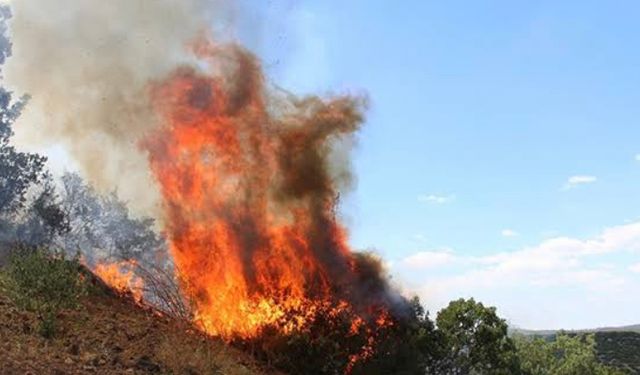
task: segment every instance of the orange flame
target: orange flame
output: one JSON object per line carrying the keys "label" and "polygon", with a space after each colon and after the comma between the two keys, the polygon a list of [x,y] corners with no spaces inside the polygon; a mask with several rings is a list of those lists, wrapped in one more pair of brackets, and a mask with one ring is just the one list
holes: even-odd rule
{"label": "orange flame", "polygon": [[131,293],[136,301],[141,301],[143,296],[143,289],[144,285],[143,280],[135,275],[134,270],[136,266],[136,262],[134,260],[125,261],[112,263],[98,263],[94,269],[94,273],[102,279],[105,283],[122,293]]}
{"label": "orange flame", "polygon": [[357,130],[362,120],[359,101],[346,97],[327,100],[315,98],[277,100],[267,94],[259,64],[253,55],[237,46],[217,46],[205,40],[193,45],[196,55],[209,65],[210,71],[205,73],[186,67],[178,69],[166,80],[153,85],[151,92],[154,105],[163,120],[163,126],[146,137],[140,145],[147,151],[151,168],[159,184],[164,201],[165,225],[171,252],[185,292],[194,302],[196,321],[206,332],[228,338],[255,338],[266,325],[276,325],[285,333],[304,327],[329,306],[333,309],[354,311],[353,331],[357,331],[364,321],[357,314],[366,313],[378,301],[358,275],[356,260],[347,244],[346,230],[335,218],[338,191],[335,182],[346,175],[333,175],[329,163],[332,141],[349,136]]}

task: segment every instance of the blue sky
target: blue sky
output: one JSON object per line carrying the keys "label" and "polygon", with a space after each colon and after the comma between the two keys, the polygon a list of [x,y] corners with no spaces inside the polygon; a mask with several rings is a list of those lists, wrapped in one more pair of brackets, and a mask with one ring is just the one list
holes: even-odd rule
{"label": "blue sky", "polygon": [[355,248],[374,248],[389,264],[391,273],[401,287],[419,294],[433,313],[452,298],[473,296],[495,306],[512,324],[529,328],[574,328],[639,323],[640,303],[636,297],[640,281],[640,185],[640,68],[640,3],[633,1],[474,1],[322,1],[279,1],[256,7],[255,2],[243,1],[240,37],[263,58],[270,80],[295,93],[343,93],[366,94],[372,102],[354,154],[354,168],[359,182],[342,209]]}

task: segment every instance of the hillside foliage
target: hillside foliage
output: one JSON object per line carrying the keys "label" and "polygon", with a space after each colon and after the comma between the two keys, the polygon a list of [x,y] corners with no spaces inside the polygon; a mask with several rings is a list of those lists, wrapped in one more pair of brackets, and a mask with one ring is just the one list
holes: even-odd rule
{"label": "hillside foliage", "polygon": [[518,348],[522,373],[528,375],[540,375],[547,374],[570,375],[590,374],[607,375],[619,375],[627,373],[622,370],[605,365],[598,360],[595,337],[591,334],[570,336],[562,333],[550,340],[546,340],[542,338],[529,338],[522,336],[516,336],[515,341]]}
{"label": "hillside foliage", "polygon": [[52,337],[55,333],[55,317],[61,310],[77,307],[81,298],[85,295],[88,289],[80,272],[80,265],[76,259],[67,260],[60,254],[37,249],[20,249],[15,251],[0,277],[0,287],[5,295],[11,299],[18,307],[36,313],[39,320],[39,332],[46,337]]}

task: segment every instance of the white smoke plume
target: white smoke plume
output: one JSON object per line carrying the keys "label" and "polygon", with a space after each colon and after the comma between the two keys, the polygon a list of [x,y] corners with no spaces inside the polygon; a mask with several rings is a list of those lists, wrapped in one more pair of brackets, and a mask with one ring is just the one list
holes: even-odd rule
{"label": "white smoke plume", "polygon": [[230,7],[218,1],[194,0],[21,0],[9,2],[13,15],[10,24],[13,52],[4,71],[5,83],[17,93],[27,93],[33,97],[15,128],[18,142],[46,148],[59,143],[80,168],[81,173],[95,186],[102,191],[117,189],[119,195],[131,205],[135,212],[158,213],[158,193],[148,168],[147,160],[136,144],[142,134],[158,123],[148,103],[147,87],[149,82],[162,77],[181,63],[194,63],[185,46],[200,33],[210,29],[215,19],[230,17]]}

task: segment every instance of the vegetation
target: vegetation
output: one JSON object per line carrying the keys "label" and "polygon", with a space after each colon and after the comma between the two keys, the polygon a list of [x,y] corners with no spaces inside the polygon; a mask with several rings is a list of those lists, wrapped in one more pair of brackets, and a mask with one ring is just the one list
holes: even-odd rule
{"label": "vegetation", "polygon": [[4,294],[10,298],[14,304],[23,309],[37,313],[39,321],[39,332],[46,337],[52,337],[55,332],[55,317],[62,309],[73,308],[77,307],[81,297],[85,295],[87,290],[85,281],[80,272],[80,265],[76,259],[66,260],[60,253],[49,253],[42,250],[23,250],[15,254],[1,276],[0,285]]}
{"label": "vegetation", "polygon": [[472,374],[511,374],[518,373],[519,367],[515,344],[507,335],[508,327],[505,321],[497,316],[495,308],[491,307],[486,307],[472,299],[466,300],[460,299],[450,303],[447,307],[438,313],[436,323],[444,341],[445,355],[444,360],[448,368],[447,372],[451,373]]}
{"label": "vegetation", "polygon": [[540,338],[527,338],[523,336],[516,336],[515,340],[517,345],[523,375],[531,375],[555,374],[562,375],[577,375],[586,374],[609,375],[625,374],[624,371],[600,363],[597,357],[595,338],[593,334],[570,336],[566,334],[560,334],[551,341]]}
{"label": "vegetation", "polygon": [[354,374],[427,374],[450,375],[473,374],[538,375],[547,374],[570,375],[616,375],[628,373],[620,369],[601,362],[597,355],[595,337],[591,335],[568,336],[560,335],[556,338],[528,338],[522,335],[509,337],[507,323],[498,316],[494,307],[487,307],[472,299],[460,299],[452,302],[437,314],[435,324],[430,320],[418,300],[414,298],[411,302],[413,312],[407,319],[382,332],[377,338],[376,352],[370,357],[348,368],[348,359],[353,350],[364,344],[363,337],[349,333],[349,322],[338,316],[328,321],[319,321],[309,331],[301,332],[284,337],[275,330],[267,332],[250,347],[262,359],[288,373],[323,374],[342,373],[347,368]]}
{"label": "vegetation", "polygon": [[[289,373],[322,374],[344,373],[347,368],[354,374],[511,374],[534,375],[550,374],[569,375],[615,375],[628,373],[603,364],[597,356],[595,335],[561,335],[554,338],[529,338],[522,335],[507,337],[507,325],[496,313],[495,307],[487,307],[473,300],[455,300],[437,314],[436,325],[431,321],[418,300],[414,299],[410,302],[411,312],[401,321],[378,334],[376,348],[371,356],[350,365],[351,354],[366,345],[365,336],[353,334],[347,315],[322,314],[327,320],[318,320],[307,330],[284,336],[278,330],[266,331],[258,341],[244,344],[244,349],[251,349],[260,359]],[[37,313],[40,334],[49,338],[55,333],[57,315],[63,310],[77,307],[87,295],[87,286],[77,260],[67,260],[59,253],[51,253],[44,250],[19,249],[0,274],[0,296],[7,296],[18,308]],[[203,346],[196,346],[197,351],[183,350],[164,340],[155,357],[170,368],[180,368],[179,359],[171,353],[181,352],[200,368],[216,369],[220,360],[219,355]],[[161,366],[144,358],[133,365],[155,370]],[[192,346],[193,340],[175,337],[170,341],[182,340]]]}
{"label": "vegetation", "polygon": [[594,333],[596,344],[596,349],[598,358],[601,362],[627,371],[630,373],[640,374],[640,332],[603,331]]}
{"label": "vegetation", "polygon": [[[108,375],[131,374],[212,374],[247,375],[265,375],[271,373],[250,356],[214,338],[207,337],[183,322],[160,316],[155,312],[140,306],[130,299],[120,297],[105,290],[101,292],[89,293],[79,299],[79,308],[61,310],[56,319],[56,332],[54,338],[44,338],[34,330],[40,324],[36,315],[17,306],[0,290],[0,359],[0,374],[103,374]],[[103,284],[97,283],[92,288],[103,288]]]}
{"label": "vegetation", "polygon": [[35,154],[19,152],[9,142],[13,132],[11,126],[19,116],[27,101],[27,96],[17,101],[12,101],[12,94],[0,87],[0,215],[4,217],[17,214],[20,209],[24,207],[27,200],[27,192],[31,185],[38,182],[42,178],[43,169],[46,158]]}
{"label": "vegetation", "polygon": [[[392,325],[381,328],[372,336],[367,332],[354,332],[351,320],[353,316],[347,312],[321,311],[311,325],[300,331],[285,335],[276,326],[266,328],[260,337],[250,342],[240,341],[241,346],[257,353],[259,358],[288,373],[295,374],[332,374],[349,372],[353,374],[400,374],[404,375],[423,374],[435,361],[434,354],[440,350],[434,326],[416,297],[411,301],[403,318]],[[373,337],[375,342],[374,352],[363,355],[363,349],[370,348],[369,337]]]}

